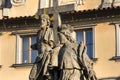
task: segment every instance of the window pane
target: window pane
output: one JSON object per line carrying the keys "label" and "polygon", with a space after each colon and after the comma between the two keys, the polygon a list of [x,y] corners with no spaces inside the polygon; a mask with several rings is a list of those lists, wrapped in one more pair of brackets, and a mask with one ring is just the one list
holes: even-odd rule
{"label": "window pane", "polygon": [[76,38],[78,39],[76,39],[79,44],[82,40],[83,42],[83,32],[81,31],[77,31],[76,34]]}
{"label": "window pane", "polygon": [[93,58],[93,45],[87,45],[87,53],[90,58]]}
{"label": "window pane", "polygon": [[92,40],[93,42],[92,30],[87,30],[86,33],[86,43],[89,43],[87,44],[92,43],[93,43]]}
{"label": "window pane", "polygon": [[23,56],[22,61],[24,63],[28,63],[29,50],[28,52],[29,48],[29,38],[27,37],[22,37],[22,51],[23,55],[22,58]]}
{"label": "window pane", "polygon": [[90,29],[88,30],[86,30],[86,43],[87,49],[87,53],[90,58],[93,58],[93,41],[92,30]]}
{"label": "window pane", "polygon": [[[31,59],[31,63],[34,63],[37,55],[38,55],[38,51],[36,50],[32,50],[31,56],[32,54]],[[36,36],[34,36],[31,38],[32,41],[31,45],[32,43],[32,45],[36,43]]]}

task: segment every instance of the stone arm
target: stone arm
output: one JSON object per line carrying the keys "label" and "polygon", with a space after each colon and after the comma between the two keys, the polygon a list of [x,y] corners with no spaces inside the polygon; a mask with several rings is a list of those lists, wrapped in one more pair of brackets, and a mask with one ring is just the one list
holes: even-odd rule
{"label": "stone arm", "polygon": [[83,72],[84,77],[85,76],[87,80],[97,80],[97,78],[93,69],[93,61],[88,57],[87,53],[87,49],[85,45],[84,46],[83,42],[81,42],[78,47],[78,54],[80,62],[80,66],[82,66]]}
{"label": "stone arm", "polygon": [[37,35],[36,42],[35,44],[31,45],[31,48],[34,50],[38,50],[38,44],[41,42],[39,38],[41,37],[39,37],[40,35],[40,30],[39,30],[36,35]]}

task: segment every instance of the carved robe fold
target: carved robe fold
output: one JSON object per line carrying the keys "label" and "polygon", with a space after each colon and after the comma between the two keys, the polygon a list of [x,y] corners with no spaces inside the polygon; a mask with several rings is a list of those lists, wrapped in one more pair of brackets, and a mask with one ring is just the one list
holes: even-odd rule
{"label": "carved robe fold", "polygon": [[45,31],[42,30],[38,31],[37,36],[37,43],[34,45],[36,46],[38,51],[38,55],[35,62],[30,74],[29,78],[30,76],[30,79],[28,80],[45,80],[44,77],[45,76],[49,74],[47,74],[48,72],[48,65],[50,61],[50,52],[52,48],[49,44],[49,42],[53,41],[54,37],[53,36],[53,30],[50,28],[49,28]]}

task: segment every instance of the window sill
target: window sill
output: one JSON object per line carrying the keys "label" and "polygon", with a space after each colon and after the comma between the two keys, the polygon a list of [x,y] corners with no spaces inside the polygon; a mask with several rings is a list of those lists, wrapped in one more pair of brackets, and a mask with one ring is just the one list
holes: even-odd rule
{"label": "window sill", "polygon": [[115,56],[110,59],[111,60],[120,61],[120,56]]}
{"label": "window sill", "polygon": [[32,62],[31,64],[14,64],[10,67],[15,67],[13,68],[20,67],[29,67],[33,66]]}
{"label": "window sill", "polygon": [[90,58],[91,60],[95,62],[98,61],[98,58]]}

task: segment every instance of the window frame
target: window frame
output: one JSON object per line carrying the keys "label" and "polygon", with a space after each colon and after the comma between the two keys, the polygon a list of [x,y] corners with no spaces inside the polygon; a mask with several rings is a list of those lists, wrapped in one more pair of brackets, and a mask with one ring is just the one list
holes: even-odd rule
{"label": "window frame", "polygon": [[[96,24],[88,24],[86,25],[74,26],[76,32],[77,31],[84,29],[92,29],[93,42],[93,58],[90,58],[94,61],[97,61],[97,59],[95,47],[95,38],[96,34],[95,36],[96,32],[95,28]],[[77,37],[77,36],[76,35],[76,37]]]}
{"label": "window frame", "polygon": [[115,26],[115,45],[116,51],[115,49],[115,54],[110,60],[120,61],[120,49],[119,51],[120,45],[120,39],[119,41],[120,37],[120,21],[115,21],[111,23],[111,24]]}
{"label": "window frame", "polygon": [[115,28],[116,36],[116,55],[114,56],[120,56],[120,48],[119,50],[120,46],[120,39],[119,41],[120,37],[120,24],[116,23],[118,24],[115,24]]}
{"label": "window frame", "polygon": [[[29,62],[31,61],[29,59],[28,63],[23,63],[22,58],[22,54],[23,54],[21,50],[22,50],[22,43],[21,45],[22,40],[22,36],[32,36],[36,35],[36,31],[34,32],[26,32],[28,33],[24,32],[21,32],[15,33],[16,37],[16,57],[15,64],[32,64],[34,63],[30,63],[33,61]],[[29,41],[29,43],[30,43],[30,42]],[[29,57],[30,57],[30,56],[29,55]],[[14,65],[13,64],[13,66],[14,66]],[[19,65],[17,65],[17,66],[18,66]]]}

